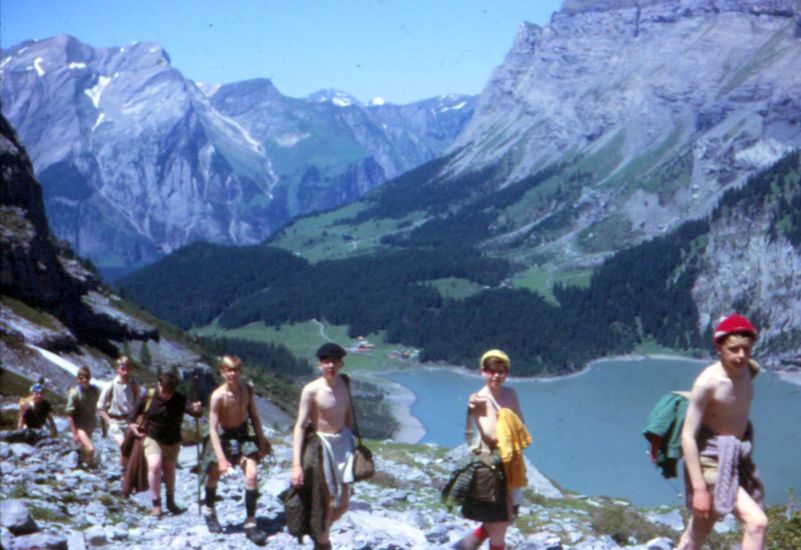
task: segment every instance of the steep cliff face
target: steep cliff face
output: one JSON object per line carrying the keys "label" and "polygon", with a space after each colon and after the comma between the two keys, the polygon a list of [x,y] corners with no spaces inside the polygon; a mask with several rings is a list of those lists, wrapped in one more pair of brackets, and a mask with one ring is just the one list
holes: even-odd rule
{"label": "steep cliff face", "polygon": [[[452,97],[406,106],[362,105],[337,93],[317,94],[307,99],[284,98],[267,79],[221,86],[197,86],[172,67],[168,54],[156,43],[137,43],[117,48],[94,48],[64,34],[44,41],[30,41],[1,52],[2,109],[27,148],[44,189],[45,205],[54,234],[69,241],[78,253],[92,259],[105,273],[140,266],[195,240],[232,244],[257,244],[296,215],[349,202],[386,179],[438,155],[450,143],[472,113],[473,98]],[[314,188],[302,183],[309,179],[319,182]]]}
{"label": "steep cliff face", "polygon": [[45,202],[55,234],[70,241],[80,253],[97,260],[104,267],[122,267],[149,262],[162,253],[196,239],[219,240],[236,243],[257,241],[285,220],[270,220],[268,209],[270,190],[275,181],[268,158],[247,132],[211,109],[203,93],[171,67],[168,55],[155,43],[137,43],[127,47],[95,49],[65,35],[41,42],[30,42],[3,53],[3,112],[18,130],[22,142],[26,144],[45,192]]}
{"label": "steep cliff face", "polygon": [[152,353],[170,362],[190,362],[198,359],[195,354],[175,343],[161,340],[158,329],[122,309],[117,298],[107,293],[100,285],[97,277],[77,260],[67,245],[54,245],[44,211],[41,187],[34,177],[31,162],[7,120],[0,115],[0,244],[0,365],[32,379],[45,376],[56,389],[63,390],[73,382],[72,373],[59,366],[60,357],[69,359],[73,364],[89,366],[97,377],[104,378],[111,374],[108,358],[117,356],[124,342],[137,349],[143,341],[151,341]]}
{"label": "steep cliff face", "polygon": [[[574,191],[568,208],[555,204],[573,221],[552,253],[559,254],[577,244],[579,250],[609,250],[611,246],[589,242],[588,234],[608,234],[611,225],[624,235],[611,240],[613,248],[660,233],[686,219],[701,216],[712,208],[723,191],[801,144],[801,10],[796,0],[749,1],[675,0],[589,2],[567,0],[545,28],[523,23],[504,63],[495,70],[476,107],[476,113],[451,150],[457,153],[450,169],[456,174],[501,163],[508,172],[503,182],[518,180],[558,161],[574,167],[579,185]],[[523,214],[515,229],[542,221],[542,210]]]}

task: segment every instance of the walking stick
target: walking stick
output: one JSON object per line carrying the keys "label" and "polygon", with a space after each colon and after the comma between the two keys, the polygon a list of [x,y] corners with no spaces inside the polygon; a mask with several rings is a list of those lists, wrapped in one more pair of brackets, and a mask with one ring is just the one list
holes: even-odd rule
{"label": "walking stick", "polygon": [[[200,448],[201,444],[199,424],[199,416],[194,416],[195,426],[196,445],[197,457],[197,504],[199,516],[202,516],[201,503],[201,450]],[[193,387],[194,401],[198,401],[198,391],[197,387],[198,379],[198,373],[193,373]]]}

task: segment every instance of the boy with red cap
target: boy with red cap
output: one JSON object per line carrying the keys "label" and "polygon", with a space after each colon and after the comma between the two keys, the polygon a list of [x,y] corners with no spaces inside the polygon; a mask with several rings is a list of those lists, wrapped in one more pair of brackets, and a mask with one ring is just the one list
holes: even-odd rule
{"label": "boy with red cap", "polygon": [[757,336],[757,331],[745,317],[734,313],[720,322],[715,331],[713,339],[720,360],[704,369],[693,384],[681,437],[685,466],[685,479],[687,503],[693,514],[688,525],[679,542],[678,548],[684,550],[700,548],[717,520],[732,511],[742,525],[743,535],[741,550],[762,549],[768,520],[762,506],[764,489],[752,457],[752,429],[749,419],[750,405],[754,395],[753,380],[759,372],[758,364],[750,358]]}

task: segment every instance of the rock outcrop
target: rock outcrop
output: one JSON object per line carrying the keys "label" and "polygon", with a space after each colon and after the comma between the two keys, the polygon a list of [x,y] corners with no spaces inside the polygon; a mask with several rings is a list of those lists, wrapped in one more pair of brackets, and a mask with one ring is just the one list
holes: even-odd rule
{"label": "rock outcrop", "polygon": [[556,225],[560,231],[547,237],[552,246],[537,244],[543,235],[533,232],[528,246],[566,265],[660,234],[681,223],[707,214],[725,191],[801,144],[801,41],[798,33],[801,9],[795,0],[615,0],[601,1],[567,0],[546,27],[523,23],[505,60],[493,73],[478,102],[475,115],[452,147],[451,173],[473,172],[487,166],[502,166],[505,172],[499,187],[560,163],[567,167],[557,192],[541,191],[542,201],[551,207],[518,209],[504,225],[510,235],[530,224]]}

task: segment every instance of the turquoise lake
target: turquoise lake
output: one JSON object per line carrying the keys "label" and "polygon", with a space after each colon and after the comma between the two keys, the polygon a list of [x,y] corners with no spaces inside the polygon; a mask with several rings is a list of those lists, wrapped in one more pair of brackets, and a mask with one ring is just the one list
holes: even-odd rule
{"label": "turquoise lake", "polygon": [[[545,381],[517,380],[506,382],[518,392],[525,419],[535,441],[526,454],[539,470],[564,488],[584,494],[622,497],[641,507],[683,503],[683,476],[665,481],[648,456],[648,445],[640,431],[655,401],[667,391],[688,389],[705,364],[678,359],[613,360],[596,363],[588,372],[576,376]],[[775,374],[763,372],[755,381],[755,398],[752,404],[751,419],[755,428],[755,458],[766,485],[768,504],[786,503],[789,487],[801,496],[801,386],[782,381]],[[479,375],[467,375],[444,369],[417,369],[385,373],[384,377],[405,386],[417,396],[411,410],[427,430],[422,441],[453,448],[463,442],[466,402],[469,395],[484,384]]]}

